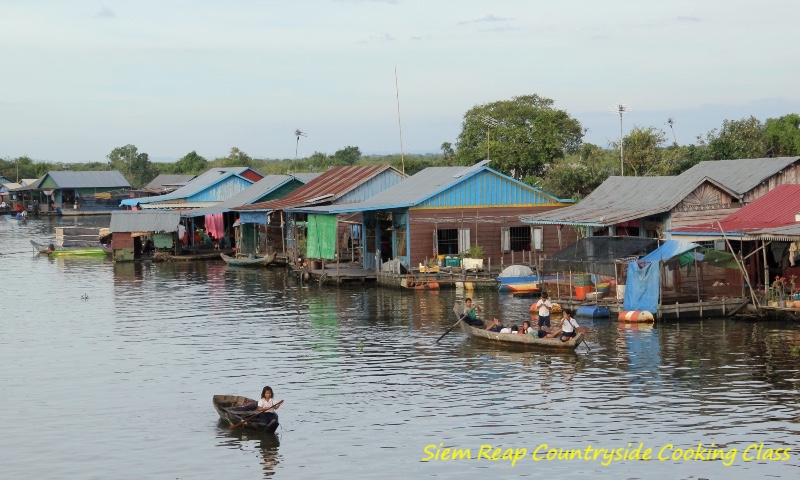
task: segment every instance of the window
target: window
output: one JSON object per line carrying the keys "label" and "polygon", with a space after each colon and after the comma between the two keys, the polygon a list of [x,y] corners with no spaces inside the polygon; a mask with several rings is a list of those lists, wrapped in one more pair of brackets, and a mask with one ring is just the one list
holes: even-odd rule
{"label": "window", "polygon": [[510,244],[512,251],[531,251],[531,228],[527,226],[522,226],[520,227],[510,227]]}
{"label": "window", "polygon": [[459,253],[459,233],[458,229],[439,229],[437,232],[437,252],[441,255],[455,255]]}

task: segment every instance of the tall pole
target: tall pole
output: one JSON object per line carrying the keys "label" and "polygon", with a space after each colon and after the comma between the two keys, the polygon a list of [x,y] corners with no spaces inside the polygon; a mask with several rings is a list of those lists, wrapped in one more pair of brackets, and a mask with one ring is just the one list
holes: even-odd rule
{"label": "tall pole", "polygon": [[620,148],[621,170],[621,176],[624,176],[623,143],[623,129],[622,118],[623,108],[621,107],[619,111],[620,123]]}
{"label": "tall pole", "polygon": [[399,94],[399,88],[397,76],[396,64],[394,69],[396,84],[396,91],[397,111],[399,132],[401,153],[401,160],[402,172],[404,175],[404,154],[402,136],[402,130],[400,113]]}

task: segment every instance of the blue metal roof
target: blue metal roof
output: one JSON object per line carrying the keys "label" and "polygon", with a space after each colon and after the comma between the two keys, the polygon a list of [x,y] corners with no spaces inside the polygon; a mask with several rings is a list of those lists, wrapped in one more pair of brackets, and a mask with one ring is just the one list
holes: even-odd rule
{"label": "blue metal roof", "polygon": [[418,208],[423,209],[544,205],[556,205],[573,202],[570,200],[557,198],[531,186],[507,176],[484,165],[479,168],[471,167],[429,167],[411,177],[363,202],[352,204],[342,204],[317,207],[300,207],[286,211],[336,214],[341,213],[404,208]]}
{"label": "blue metal roof", "polygon": [[299,176],[294,177],[287,175],[267,175],[263,179],[230,198],[218,203],[211,207],[207,207],[183,212],[182,216],[187,217],[191,217],[222,212],[226,212],[235,207],[252,204],[271,192],[291,182],[295,181],[302,182]]}
{"label": "blue metal roof", "polygon": [[[184,186],[168,194],[164,195],[123,200],[120,205],[129,206],[134,206],[137,204],[142,204],[183,199],[187,199],[216,185],[233,176],[252,184],[254,182],[239,175],[249,169],[249,167],[227,167],[225,168],[213,168],[197,177]],[[232,194],[239,193],[239,189]],[[228,195],[225,199],[229,197],[233,195]]]}

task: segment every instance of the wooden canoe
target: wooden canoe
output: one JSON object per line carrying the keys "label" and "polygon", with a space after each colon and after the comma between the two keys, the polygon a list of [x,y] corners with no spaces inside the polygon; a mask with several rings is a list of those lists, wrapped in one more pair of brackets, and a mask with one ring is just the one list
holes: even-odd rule
{"label": "wooden canoe", "polygon": [[262,257],[233,257],[220,252],[220,256],[227,264],[235,266],[265,266],[275,261],[276,253]]}
{"label": "wooden canoe", "polygon": [[[226,421],[232,426],[237,424],[257,413],[257,401],[243,396],[225,395],[214,395],[212,401],[214,407],[221,419]],[[266,433],[274,433],[279,425],[277,413],[263,412],[245,423],[239,428]]]}
{"label": "wooden canoe", "polygon": [[[462,321],[459,323],[463,331],[471,337],[479,340],[512,347],[534,348],[541,349],[564,350],[575,350],[584,338],[583,333],[578,333],[577,336],[563,343],[559,338],[539,338],[535,335],[525,334],[498,333],[489,331],[482,328],[473,327]],[[456,306],[454,310],[458,318],[460,309]]]}

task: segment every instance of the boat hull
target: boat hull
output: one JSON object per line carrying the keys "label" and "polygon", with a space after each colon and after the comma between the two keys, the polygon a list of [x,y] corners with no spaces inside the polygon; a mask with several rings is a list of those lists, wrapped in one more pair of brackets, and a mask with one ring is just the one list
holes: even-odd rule
{"label": "boat hull", "polygon": [[244,257],[238,258],[234,257],[221,253],[220,256],[227,264],[235,266],[265,266],[270,264],[275,260],[276,254],[269,255],[264,257],[260,257],[250,258]]}
{"label": "boat hull", "polygon": [[[575,350],[584,339],[583,333],[578,333],[577,336],[563,343],[559,338],[538,338],[537,336],[528,334],[518,334],[491,332],[482,328],[472,327],[462,321],[459,323],[463,331],[471,337],[479,340],[503,346],[541,349],[549,350],[568,351]],[[458,317],[459,312],[456,306],[454,311]]]}
{"label": "boat hull", "polygon": [[508,277],[498,276],[497,279],[500,283],[499,292],[510,293],[515,293],[540,292],[540,282],[538,276]]}
{"label": "boat hull", "polygon": [[[212,401],[214,407],[221,419],[227,422],[232,426],[238,424],[257,413],[257,401],[243,396],[225,395],[214,395]],[[269,412],[264,412],[238,427],[247,430],[256,431],[264,433],[274,433],[279,426],[277,414]]]}

